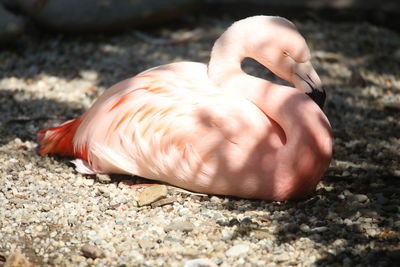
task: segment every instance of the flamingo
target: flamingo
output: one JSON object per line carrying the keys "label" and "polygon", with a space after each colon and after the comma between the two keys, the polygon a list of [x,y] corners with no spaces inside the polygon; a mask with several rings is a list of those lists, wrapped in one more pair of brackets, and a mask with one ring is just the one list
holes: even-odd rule
{"label": "flamingo", "polygon": [[[313,191],[330,162],[332,154],[332,138],[330,124],[322,109],[325,99],[325,92],[322,88],[320,79],[310,61],[310,51],[305,41],[292,22],[284,18],[272,16],[255,16],[237,21],[226,30],[214,44],[208,65],[194,62],[184,62],[168,64],[152,68],[113,86],[104,92],[84,114],[59,126],[38,131],[39,155],[52,154],[75,157],[74,163],[78,172],[90,174],[101,173],[114,173],[142,176],[196,192],[277,201],[306,197]],[[276,84],[247,74],[241,68],[241,62],[246,57],[253,58],[281,78],[291,83],[294,87]]]}

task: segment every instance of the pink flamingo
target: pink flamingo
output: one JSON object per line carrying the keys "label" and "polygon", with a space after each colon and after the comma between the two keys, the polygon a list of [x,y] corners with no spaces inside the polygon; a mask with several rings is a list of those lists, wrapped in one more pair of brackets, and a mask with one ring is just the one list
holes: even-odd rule
{"label": "pink flamingo", "polygon": [[[214,44],[209,65],[192,62],[174,63],[153,68],[112,86],[81,116],[56,127],[39,131],[37,138],[41,155],[49,154],[70,155],[79,158],[74,161],[77,171],[84,173],[115,173],[136,175],[164,182],[197,192],[271,200],[283,200],[302,197],[313,191],[330,162],[332,153],[331,125],[321,109],[326,98],[320,80],[310,62],[310,54],[307,44],[291,22],[283,18],[266,16],[255,16],[235,22]],[[249,75],[241,70],[241,61],[246,57],[253,58],[282,78],[293,84],[295,88],[276,84]]]}

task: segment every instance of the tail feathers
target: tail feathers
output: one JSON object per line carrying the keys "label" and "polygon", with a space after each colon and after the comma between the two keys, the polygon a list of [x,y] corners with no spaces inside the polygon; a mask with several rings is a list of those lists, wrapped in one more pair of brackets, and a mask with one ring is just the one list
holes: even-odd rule
{"label": "tail feathers", "polygon": [[80,151],[75,151],[73,143],[73,139],[82,119],[78,118],[73,120],[68,121],[59,126],[42,130],[38,132],[37,137],[37,141],[40,147],[39,152],[40,155],[52,154],[56,154],[64,156],[73,156],[87,160],[87,152],[85,148]]}

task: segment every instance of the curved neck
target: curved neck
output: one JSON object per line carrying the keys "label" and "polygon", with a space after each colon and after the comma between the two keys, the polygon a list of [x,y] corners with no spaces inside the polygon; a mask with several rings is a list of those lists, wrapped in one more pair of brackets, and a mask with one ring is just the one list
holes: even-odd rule
{"label": "curved neck", "polygon": [[265,80],[246,74],[241,68],[241,62],[246,56],[256,59],[249,51],[257,44],[255,39],[249,40],[242,31],[238,31],[231,27],[217,40],[213,48],[208,68],[208,74],[211,81],[220,89],[229,95],[233,95],[245,98],[257,105],[261,110],[281,126],[286,136],[286,144],[281,152],[287,160],[291,159],[295,161],[300,158],[301,148],[306,145],[325,152],[329,155],[331,148],[331,143],[330,126],[327,118],[315,103],[305,94],[296,88],[275,84]]}
{"label": "curved neck", "polygon": [[[282,62],[283,53],[281,55],[275,51],[280,43],[280,38],[276,38],[277,33],[279,33],[283,30],[278,28],[270,21],[273,19],[262,16],[257,16],[236,22],[225,31],[216,41],[213,47],[208,67],[208,75],[215,85],[219,87],[225,87],[235,75],[245,74],[241,67],[241,63],[245,57],[252,58],[262,64],[276,75],[287,81],[290,77],[284,72],[288,69],[283,70],[277,66],[277,61],[282,67],[286,67]],[[264,29],[261,32],[257,31],[257,27],[261,27]]]}
{"label": "curved neck", "polygon": [[243,47],[240,45],[235,44],[235,43],[226,31],[216,42],[213,47],[210,60],[208,66],[208,75],[210,79],[216,86],[220,87],[224,87],[229,83],[230,79],[238,75],[245,74],[241,67],[241,63],[246,55],[244,54]]}
{"label": "curved neck", "polygon": [[[293,96],[305,98],[303,93],[302,96],[292,88],[288,87],[288,90],[284,90],[281,86],[259,78],[249,75],[242,70],[241,65],[242,60],[246,57],[251,57],[257,60],[250,52],[251,48],[255,46],[254,42],[245,36],[246,31],[237,29],[235,24],[225,31],[221,36],[214,44],[208,66],[208,75],[211,81],[220,89],[230,95],[234,95],[246,98],[258,106],[262,111],[280,124],[286,135],[290,134],[289,129],[296,127],[301,128],[289,109],[285,108],[287,100]],[[292,139],[287,137],[288,142]]]}

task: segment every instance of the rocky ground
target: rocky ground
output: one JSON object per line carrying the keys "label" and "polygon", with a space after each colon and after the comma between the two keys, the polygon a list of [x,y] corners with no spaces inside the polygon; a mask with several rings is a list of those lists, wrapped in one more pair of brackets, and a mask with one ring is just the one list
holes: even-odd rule
{"label": "rocky ground", "polygon": [[[334,130],[335,140],[333,161],[314,194],[305,200],[285,202],[271,202],[192,194],[170,186],[134,187],[134,182],[149,182],[131,177],[83,176],[75,172],[68,159],[56,157],[39,157],[36,151],[35,133],[40,129],[52,126],[79,115],[97,96],[114,83],[155,65],[184,60],[207,62],[213,42],[231,22],[231,18],[185,18],[183,23],[166,25],[158,29],[114,35],[68,36],[31,31],[11,47],[0,49],[0,265],[14,266],[18,263],[40,266],[287,266],[391,266],[400,260],[400,52],[400,34],[367,24],[330,23],[322,21],[295,22],[306,38],[313,52],[313,62],[323,81],[328,94],[326,111]],[[243,65],[247,71],[273,80],[278,80],[254,62],[248,61]]]}

